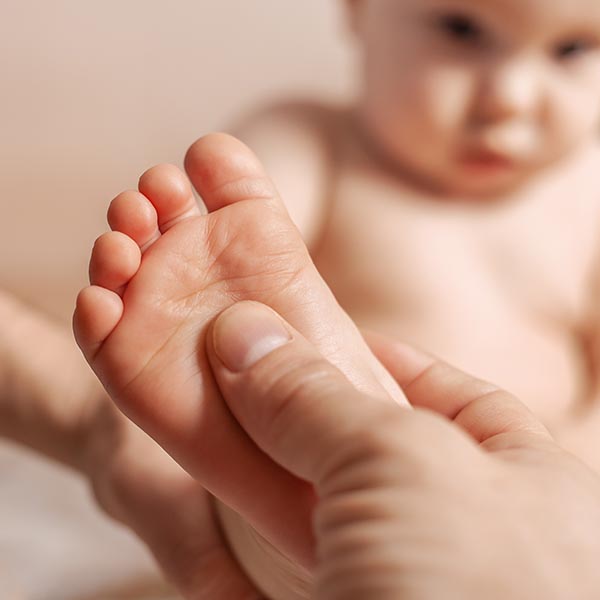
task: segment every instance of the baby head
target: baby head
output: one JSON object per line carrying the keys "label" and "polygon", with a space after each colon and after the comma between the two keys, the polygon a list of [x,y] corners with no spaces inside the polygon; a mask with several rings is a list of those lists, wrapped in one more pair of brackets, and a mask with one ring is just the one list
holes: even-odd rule
{"label": "baby head", "polygon": [[353,25],[364,49],[364,88],[360,105],[361,120],[372,145],[390,162],[427,185],[443,193],[477,196],[495,195],[514,189],[533,175],[590,142],[600,131],[600,2],[596,0],[349,0]]}

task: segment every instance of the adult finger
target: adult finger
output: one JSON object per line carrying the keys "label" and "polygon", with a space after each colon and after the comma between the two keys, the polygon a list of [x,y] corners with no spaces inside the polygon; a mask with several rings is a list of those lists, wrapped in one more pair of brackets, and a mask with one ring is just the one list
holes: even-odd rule
{"label": "adult finger", "polygon": [[466,431],[473,439],[489,448],[505,448],[515,445],[521,446],[528,441],[547,441],[553,439],[547,429],[525,405],[512,395],[492,384],[471,376],[441,360],[410,345],[395,341],[385,336],[371,332],[362,332],[371,349],[401,387],[410,403],[414,407],[426,408],[450,419]]}
{"label": "adult finger", "polygon": [[399,405],[358,392],[340,371],[323,358],[312,345],[270,308],[255,302],[240,302],[222,313],[215,322],[210,335],[208,352],[215,377],[226,401],[238,421],[260,448],[290,472],[318,486],[344,450],[350,448],[358,455],[369,446],[402,445],[394,450],[405,453],[407,458],[418,455],[421,445],[422,421],[427,420],[426,428],[444,426],[444,434],[439,442],[443,447],[446,437],[453,437],[452,430],[436,417],[434,426],[422,412],[417,416]]}
{"label": "adult finger", "polygon": [[214,498],[149,437],[107,403],[99,415],[102,420],[95,430],[98,436],[87,452],[84,473],[89,479],[98,503],[107,514],[129,527],[145,543],[166,576],[186,600],[217,600],[221,598],[245,598],[258,600],[262,596],[244,573],[231,553],[223,536],[214,505]]}

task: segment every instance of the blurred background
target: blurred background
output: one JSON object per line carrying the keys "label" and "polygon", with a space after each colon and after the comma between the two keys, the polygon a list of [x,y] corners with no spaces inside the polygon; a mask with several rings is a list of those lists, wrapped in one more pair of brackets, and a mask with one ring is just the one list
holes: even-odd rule
{"label": "blurred background", "polygon": [[[344,24],[342,0],[105,0],[98,2],[79,0],[0,0],[0,286],[68,325],[77,290],[86,283],[87,259],[94,239],[106,229],[105,214],[108,202],[121,190],[134,187],[141,172],[159,161],[181,165],[186,148],[199,136],[213,130],[224,130],[249,110],[277,99],[318,97],[333,100],[344,99],[354,92],[352,42]],[[100,515],[84,483],[71,473],[9,443],[0,441],[0,600],[78,600],[130,598],[153,598],[157,577],[151,560],[130,534]]]}

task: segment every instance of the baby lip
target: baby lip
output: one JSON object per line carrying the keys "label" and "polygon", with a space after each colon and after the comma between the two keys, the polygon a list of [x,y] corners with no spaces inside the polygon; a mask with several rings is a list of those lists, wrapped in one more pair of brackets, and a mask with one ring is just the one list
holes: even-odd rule
{"label": "baby lip", "polygon": [[469,164],[474,164],[486,166],[509,167],[514,167],[516,162],[514,158],[507,154],[489,150],[490,149],[477,148],[479,149],[471,149],[465,152],[463,156],[463,161]]}

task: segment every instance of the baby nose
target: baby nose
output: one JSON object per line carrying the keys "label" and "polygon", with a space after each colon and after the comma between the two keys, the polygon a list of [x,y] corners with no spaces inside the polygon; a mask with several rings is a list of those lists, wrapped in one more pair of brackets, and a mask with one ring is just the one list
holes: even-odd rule
{"label": "baby nose", "polygon": [[539,84],[534,67],[523,61],[513,61],[497,65],[485,73],[481,83],[477,113],[481,120],[488,122],[500,121],[516,117],[528,116],[534,112],[540,99]]}

